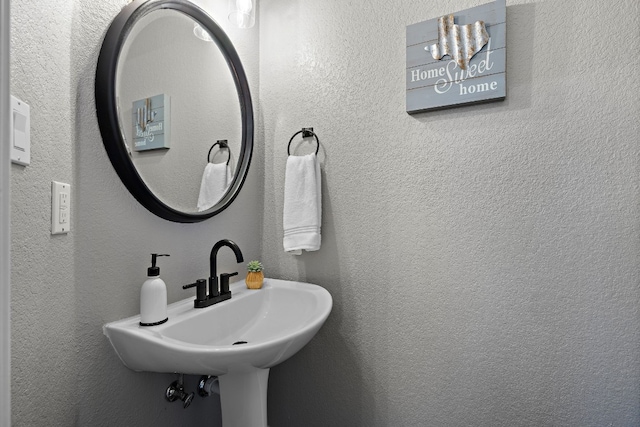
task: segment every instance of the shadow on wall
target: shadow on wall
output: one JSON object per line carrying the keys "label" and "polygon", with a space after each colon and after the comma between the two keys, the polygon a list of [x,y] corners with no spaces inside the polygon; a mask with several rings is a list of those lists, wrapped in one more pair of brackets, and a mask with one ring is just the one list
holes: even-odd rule
{"label": "shadow on wall", "polygon": [[271,369],[269,381],[268,416],[270,425],[299,425],[324,427],[331,424],[340,425],[346,420],[360,419],[363,425],[375,425],[375,417],[388,412],[384,408],[373,408],[380,399],[380,391],[371,385],[374,381],[374,373],[368,373],[358,354],[358,344],[349,338],[349,325],[353,325],[353,319],[344,319],[350,315],[344,312],[344,307],[350,307],[357,291],[344,285],[351,281],[340,274],[340,257],[331,200],[326,179],[323,172],[323,213],[322,246],[318,252],[305,253],[295,258],[298,271],[296,279],[325,287],[332,294],[333,304],[332,311],[326,323],[308,345],[286,362]]}
{"label": "shadow on wall", "polygon": [[[333,299],[332,311],[326,323],[308,345],[286,362],[271,369],[269,384],[268,406],[269,410],[268,418],[271,425],[296,425],[303,419],[306,426],[326,426],[330,419],[339,424],[342,419],[363,419],[366,411],[362,402],[372,402],[371,396],[366,396],[357,356],[346,338],[340,335],[344,315],[343,310],[344,290],[339,269],[340,264],[334,222],[326,220],[333,214],[325,173],[322,177],[323,195],[323,216],[322,243],[320,251],[302,254],[296,257],[298,280],[318,284],[329,290]],[[342,401],[343,396],[349,396],[349,402]],[[313,389],[313,395],[308,394],[309,389]]]}
{"label": "shadow on wall", "polygon": [[[338,426],[346,420],[352,419],[365,420],[376,412],[368,407],[374,400],[373,392],[365,389],[363,385],[365,381],[355,354],[354,349],[344,337],[337,337],[333,331],[339,328],[340,317],[332,315],[316,337],[300,352],[284,364],[272,368],[270,378],[268,402],[269,413],[268,417],[270,425],[304,425],[308,427],[325,427],[332,424]],[[314,390],[311,395],[307,390]]]}

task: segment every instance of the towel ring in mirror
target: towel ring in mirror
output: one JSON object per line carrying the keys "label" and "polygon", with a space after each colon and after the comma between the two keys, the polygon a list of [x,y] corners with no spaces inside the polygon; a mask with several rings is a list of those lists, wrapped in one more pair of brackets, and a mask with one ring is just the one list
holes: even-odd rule
{"label": "towel ring in mirror", "polygon": [[228,146],[227,140],[218,140],[217,142],[213,144],[209,150],[207,157],[207,163],[211,162],[211,158],[210,160],[212,150],[215,146],[219,146],[221,150],[226,149],[227,150],[228,158],[226,162],[226,165],[230,165],[229,164],[231,157],[231,152]]}

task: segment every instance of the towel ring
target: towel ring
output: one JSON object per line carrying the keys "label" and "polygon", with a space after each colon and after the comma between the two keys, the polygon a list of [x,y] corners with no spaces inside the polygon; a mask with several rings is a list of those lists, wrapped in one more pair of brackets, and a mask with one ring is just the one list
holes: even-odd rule
{"label": "towel ring", "polygon": [[317,148],[315,153],[316,155],[318,154],[320,145],[318,136],[313,132],[313,128],[303,128],[302,130],[295,133],[291,138],[288,144],[287,152],[289,156],[290,154],[290,147],[291,143],[296,136],[301,133],[303,138],[312,136],[316,138]]}
{"label": "towel ring", "polygon": [[226,163],[228,165],[229,165],[231,154],[230,149],[229,149],[227,140],[218,140],[217,142],[213,144],[209,150],[207,157],[207,163],[211,162],[210,161],[210,155],[213,149],[216,145],[220,145],[220,149],[224,149],[226,148],[228,152],[228,159]]}

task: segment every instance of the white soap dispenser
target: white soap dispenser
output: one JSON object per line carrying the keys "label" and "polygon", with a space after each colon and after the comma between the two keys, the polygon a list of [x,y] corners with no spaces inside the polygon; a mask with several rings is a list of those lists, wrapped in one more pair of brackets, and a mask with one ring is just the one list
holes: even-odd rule
{"label": "white soap dispenser", "polygon": [[167,292],[165,282],[159,277],[160,271],[159,267],[156,267],[156,258],[162,256],[170,256],[167,254],[152,254],[152,264],[148,271],[148,279],[143,283],[140,294],[140,313],[141,317],[140,326],[153,326],[163,324],[168,320],[167,311]]}

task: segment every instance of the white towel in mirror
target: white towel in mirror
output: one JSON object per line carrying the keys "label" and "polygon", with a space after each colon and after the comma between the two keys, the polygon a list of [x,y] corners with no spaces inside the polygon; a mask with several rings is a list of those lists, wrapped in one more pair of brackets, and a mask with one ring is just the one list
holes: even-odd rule
{"label": "white towel in mirror", "polygon": [[215,205],[224,195],[231,182],[232,178],[231,168],[225,163],[208,163],[204,171],[201,184],[197,206],[198,211],[201,212],[207,210]]}

